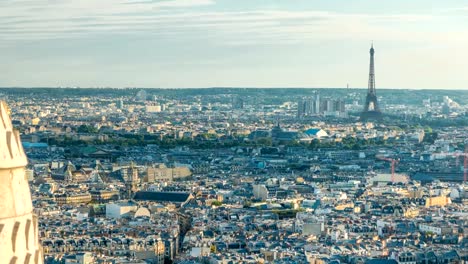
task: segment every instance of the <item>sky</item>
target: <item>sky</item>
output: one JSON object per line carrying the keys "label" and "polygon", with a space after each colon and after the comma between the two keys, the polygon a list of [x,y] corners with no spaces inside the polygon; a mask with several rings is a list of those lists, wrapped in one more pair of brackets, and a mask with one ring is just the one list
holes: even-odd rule
{"label": "sky", "polygon": [[0,87],[137,87],[160,88],[199,87],[340,87],[367,88],[369,61],[369,49],[372,42],[375,48],[376,88],[453,89],[468,89],[468,0],[226,0],[0,0]]}

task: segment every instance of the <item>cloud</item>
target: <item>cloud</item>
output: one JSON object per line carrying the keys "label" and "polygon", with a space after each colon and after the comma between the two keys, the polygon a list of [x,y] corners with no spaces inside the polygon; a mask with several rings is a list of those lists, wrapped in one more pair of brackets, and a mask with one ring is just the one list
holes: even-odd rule
{"label": "cloud", "polygon": [[156,35],[163,39],[177,41],[190,40],[208,40],[212,43],[235,45],[267,44],[272,43],[282,44],[295,43],[320,39],[355,39],[404,40],[413,39],[421,42],[458,35],[467,31],[427,32],[411,29],[406,26],[436,23],[441,19],[446,19],[445,14],[376,14],[331,12],[315,10],[294,11],[278,10],[229,11],[209,11],[209,9],[194,9],[194,7],[216,5],[214,0],[137,0],[78,0],[47,1],[43,0],[0,1],[0,9],[5,11],[0,16],[0,38],[14,42],[25,40],[64,39],[82,38],[89,35],[120,34],[145,36]]}
{"label": "cloud", "polygon": [[133,1],[128,1],[123,4],[127,4],[134,5],[146,4],[151,5],[154,7],[162,8],[183,7],[187,7],[203,5],[211,5],[216,3],[212,0],[194,0],[196,1],[190,0],[131,0]]}
{"label": "cloud", "polygon": [[460,7],[455,7],[445,8],[439,11],[442,13],[450,13],[454,14],[462,12],[460,13],[463,13],[468,12],[468,6],[464,6]]}

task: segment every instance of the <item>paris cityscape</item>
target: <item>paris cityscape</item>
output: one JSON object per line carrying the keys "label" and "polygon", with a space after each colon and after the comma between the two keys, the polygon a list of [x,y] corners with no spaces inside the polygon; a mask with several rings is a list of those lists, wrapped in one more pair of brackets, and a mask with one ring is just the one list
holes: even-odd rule
{"label": "paris cityscape", "polygon": [[[143,82],[159,79],[149,66],[148,75],[132,68],[144,69],[130,63],[125,49],[102,45],[116,57],[122,56],[121,68],[110,75],[108,85],[87,85],[94,75],[81,76],[87,69],[98,75],[107,72],[100,63],[121,64],[96,55],[89,69],[80,62],[90,45],[80,46],[73,60],[62,65],[58,58],[65,47],[76,43],[61,43],[60,39],[81,41],[88,38],[104,41],[98,28],[106,22],[122,31],[105,27],[105,34],[127,36],[126,25],[137,43],[141,32],[149,32],[147,12],[162,15],[156,25],[165,19],[173,19],[171,11],[201,27],[208,21],[224,27],[223,16],[235,26],[268,21],[303,23],[303,19],[333,20],[339,17],[349,19],[349,28],[339,28],[343,35],[350,27],[357,36],[362,22],[378,20],[382,28],[398,20],[414,26],[423,22],[436,23],[439,19],[448,25],[458,18],[465,24],[466,7],[433,2],[439,8],[433,18],[421,7],[395,0],[395,7],[378,7],[382,14],[346,13],[354,10],[348,2],[343,10],[336,11],[337,1],[328,4],[297,1],[306,11],[298,11],[288,4],[271,5],[267,11],[247,9],[260,7],[240,4],[232,6],[221,1],[202,0],[124,1],[118,4],[105,1],[99,6],[83,0],[83,6],[67,1],[55,3],[64,9],[42,9],[36,4],[18,0],[0,6],[11,12],[11,17],[0,16],[0,21],[14,21],[0,27],[0,36],[5,35],[6,44],[0,44],[0,49],[17,51],[5,55],[22,57],[21,45],[36,47],[45,67],[28,73],[29,62],[18,60],[17,65],[5,68],[5,77],[0,86],[0,264],[227,264],[244,263],[267,264],[468,264],[468,92],[464,75],[450,79],[445,74],[459,64],[432,65],[404,58],[405,63],[419,65],[407,74],[406,64],[399,69],[385,65],[400,44],[364,40],[347,56],[360,62],[350,70],[352,84],[333,69],[331,84],[340,79],[343,85],[323,86],[301,83],[316,78],[323,81],[325,64],[311,68],[310,79],[295,80],[290,72],[276,77],[275,69],[248,63],[240,65],[258,74],[252,79],[240,75],[236,65],[214,66],[213,71],[198,77],[182,74],[169,86],[112,85],[121,78],[139,79]],[[429,30],[416,41],[424,42],[427,36],[433,45],[421,46],[421,53],[444,50],[439,41],[451,46],[451,41],[434,37],[441,32]],[[261,43],[265,61],[283,45],[299,45],[295,41],[308,41],[292,30],[291,43],[275,43],[275,52],[270,54],[260,34],[253,38]],[[197,74],[206,70],[202,64],[191,65],[189,55],[186,63],[167,57],[179,69]],[[237,43],[227,46],[231,51],[250,44],[242,56],[256,57],[254,43]],[[233,82],[232,86],[204,86],[203,81],[220,77]],[[292,85],[265,85],[254,78],[276,82],[278,78]],[[316,51],[329,54],[341,52],[332,45]],[[14,20],[31,14],[31,10],[42,10],[45,14],[36,14],[29,20]],[[72,31],[55,30],[57,20]],[[392,14],[404,8],[416,13],[399,15]],[[63,17],[56,10],[74,13],[74,18]],[[82,85],[69,85],[62,78],[71,78]],[[243,78],[254,85],[239,85],[235,81]],[[107,16],[124,16],[122,23],[114,21]],[[292,23],[288,30],[309,28]],[[83,26],[81,22],[92,18],[97,23]],[[402,26],[402,32],[414,33],[411,27]],[[406,80],[409,86],[389,87]],[[52,18],[44,24],[39,20],[47,15]],[[259,32],[242,28],[249,36]],[[185,34],[171,31],[173,39]],[[439,87],[441,80],[447,81],[447,88]],[[77,15],[90,10],[96,11],[85,16]],[[438,70],[428,74],[424,71],[432,67]],[[25,25],[19,31],[10,25]],[[248,16],[236,20],[232,14]],[[144,56],[158,52],[150,49]],[[293,69],[300,71],[308,63]],[[435,83],[424,88],[426,81]],[[76,14],[65,7],[76,8]],[[207,14],[214,18],[205,21]]]}

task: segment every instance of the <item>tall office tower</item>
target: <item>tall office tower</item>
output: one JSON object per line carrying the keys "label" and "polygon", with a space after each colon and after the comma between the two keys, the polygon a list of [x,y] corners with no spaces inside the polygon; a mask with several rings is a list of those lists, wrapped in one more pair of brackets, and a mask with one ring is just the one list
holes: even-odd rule
{"label": "tall office tower", "polygon": [[337,104],[337,111],[342,112],[346,112],[345,103],[342,99],[338,99]]}
{"label": "tall office tower", "polygon": [[326,107],[325,111],[329,112],[333,112],[336,111],[336,105],[335,100],[329,99],[327,99],[324,101],[325,105],[325,109]]}
{"label": "tall office tower", "polygon": [[320,95],[317,93],[315,97],[315,109],[314,114],[320,114],[321,112],[321,104]]}
{"label": "tall office tower", "polygon": [[0,146],[1,150],[0,159],[0,263],[18,263],[33,264],[43,263],[43,256],[41,247],[38,238],[38,221],[37,216],[33,214],[33,210],[28,182],[25,176],[25,171],[27,163],[27,159],[22,147],[20,140],[19,133],[14,130],[7,109],[6,103],[2,101],[0,104]]}
{"label": "tall office tower", "polygon": [[117,104],[118,109],[123,109],[124,107],[124,103],[122,99],[118,101],[118,106]]}
{"label": "tall office tower", "polygon": [[308,98],[307,97],[306,102],[305,108],[307,115],[313,115],[314,113],[315,108],[314,103],[315,103],[313,98]]}
{"label": "tall office tower", "polygon": [[306,114],[306,101],[304,99],[300,99],[298,100],[297,117],[299,118],[304,117]]}
{"label": "tall office tower", "polygon": [[365,103],[363,112],[361,114],[361,120],[365,121],[370,120],[380,120],[382,117],[379,106],[378,105],[376,93],[375,82],[374,58],[375,51],[372,44],[370,51],[370,61],[369,74],[368,89]]}

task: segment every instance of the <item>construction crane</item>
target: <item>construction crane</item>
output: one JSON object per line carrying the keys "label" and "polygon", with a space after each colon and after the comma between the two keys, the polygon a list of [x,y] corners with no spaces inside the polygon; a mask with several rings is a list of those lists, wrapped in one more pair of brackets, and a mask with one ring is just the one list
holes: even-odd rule
{"label": "construction crane", "polygon": [[395,159],[381,156],[377,156],[378,159],[390,162],[391,164],[391,182],[394,183],[395,181],[395,165],[399,163],[399,159]]}
{"label": "construction crane", "polygon": [[464,157],[463,175],[464,173],[463,183],[465,183],[467,182],[468,174],[468,144],[466,144],[464,153],[457,152],[447,153],[440,153],[440,154],[449,156],[453,156],[456,157],[456,163],[458,167],[458,158],[460,157]]}

